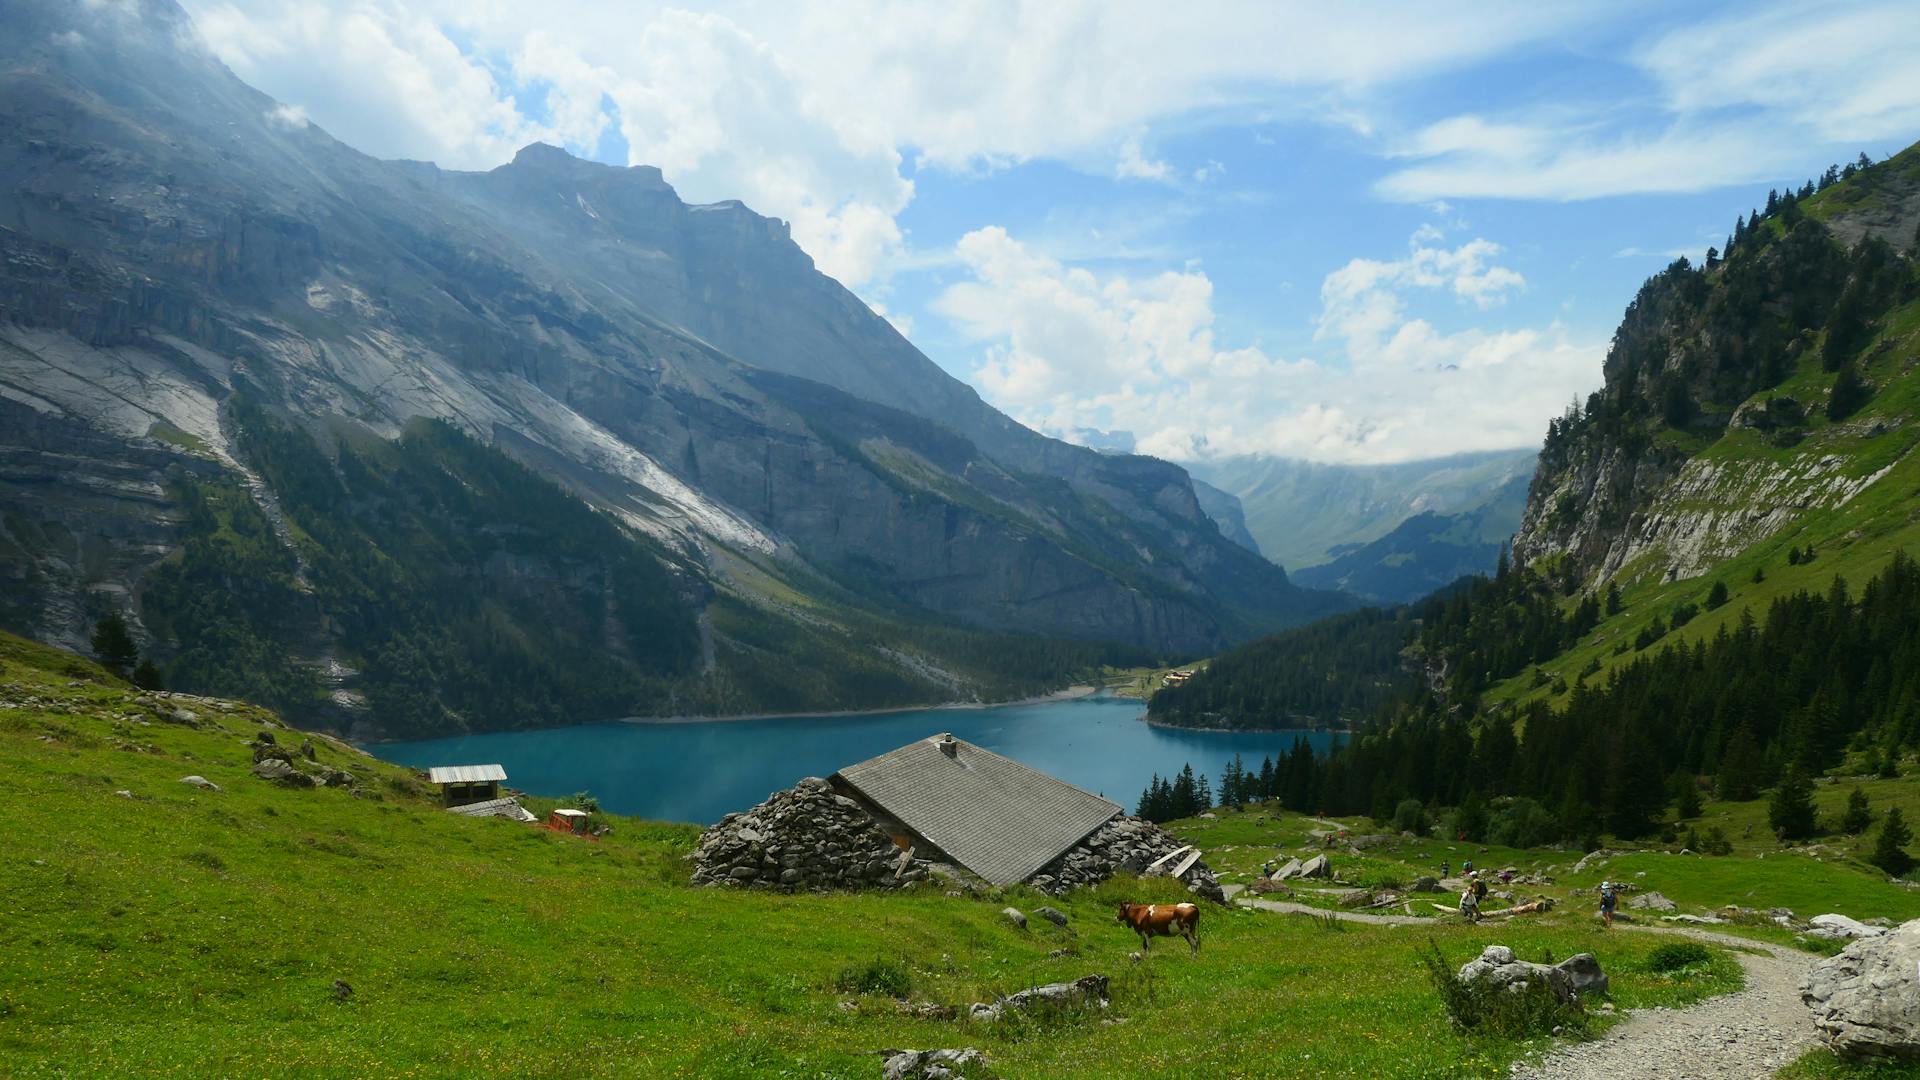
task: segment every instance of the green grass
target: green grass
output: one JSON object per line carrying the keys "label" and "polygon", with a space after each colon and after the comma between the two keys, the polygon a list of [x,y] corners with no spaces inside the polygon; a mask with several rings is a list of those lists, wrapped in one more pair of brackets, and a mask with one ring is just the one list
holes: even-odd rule
{"label": "green grass", "polygon": [[[736,1076],[873,1077],[882,1046],[980,1045],[1009,1077],[1496,1076],[1525,1046],[1467,1039],[1449,1027],[1414,955],[1429,938],[1456,964],[1496,939],[1532,957],[1593,950],[1611,973],[1618,1005],[1679,1004],[1737,984],[1729,962],[1663,975],[1647,963],[1659,937],[1606,933],[1571,915],[1508,927],[1350,927],[1334,935],[1301,918],[1208,908],[1197,959],[1163,944],[1138,965],[1127,959],[1139,943],[1111,920],[1117,899],[1174,899],[1179,887],[1167,881],[1116,882],[1057,901],[1072,927],[1013,930],[998,909],[1047,902],[1022,888],[952,899],[936,888],[886,895],[794,895],[697,889],[686,884],[694,828],[621,819],[601,844],[437,810],[412,774],[319,739],[319,759],[354,771],[374,800],[336,789],[287,790],[252,779],[246,745],[267,715],[254,707],[180,699],[152,702],[67,655],[0,636],[0,798],[10,835],[0,859],[0,1076]],[[1091,971],[1113,976],[1113,1011],[986,1029],[897,1015],[890,999],[840,988],[909,986],[915,999],[956,1005]],[[1194,822],[1193,840],[1258,839],[1257,822]],[[1301,818],[1268,819],[1282,840],[1304,836]],[[191,772],[222,785],[216,794],[178,783]],[[197,728],[165,720],[179,706],[199,713]],[[351,999],[335,998],[334,979],[353,986]]]}

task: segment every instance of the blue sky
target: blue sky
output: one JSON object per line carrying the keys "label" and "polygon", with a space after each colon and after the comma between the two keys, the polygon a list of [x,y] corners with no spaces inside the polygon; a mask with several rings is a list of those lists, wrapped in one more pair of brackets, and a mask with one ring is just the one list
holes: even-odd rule
{"label": "blue sky", "polygon": [[1920,6],[1909,3],[1538,5],[1143,3],[733,3],[710,8],[581,0],[185,0],[212,48],[242,76],[367,152],[487,169],[537,138],[616,164],[657,164],[690,202],[733,198],[793,222],[795,239],[945,368],[1027,424],[1073,438],[1095,429],[1126,431],[1142,450],[1178,460],[1247,452],[1367,463],[1536,443],[1550,414],[1597,386],[1605,342],[1636,286],[1673,257],[1721,242],[1736,214],[1860,151],[1881,158],[1920,136]]}

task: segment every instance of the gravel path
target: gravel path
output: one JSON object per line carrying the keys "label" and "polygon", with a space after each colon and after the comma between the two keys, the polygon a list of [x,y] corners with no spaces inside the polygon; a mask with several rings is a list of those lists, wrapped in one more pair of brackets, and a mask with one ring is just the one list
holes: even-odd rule
{"label": "gravel path", "polygon": [[1561,1045],[1536,1063],[1518,1063],[1510,1071],[1514,1080],[1702,1080],[1748,1080],[1771,1075],[1817,1044],[1811,1014],[1799,998],[1798,981],[1819,958],[1734,937],[1700,932],[1655,929],[1651,932],[1683,935],[1730,946],[1766,949],[1766,956],[1740,952],[1734,954],[1746,971],[1747,988],[1685,1008],[1636,1010],[1594,1042]]}
{"label": "gravel path", "polygon": [[[1680,1009],[1657,1008],[1633,1011],[1594,1042],[1561,1044],[1537,1062],[1514,1064],[1510,1074],[1513,1080],[1746,1080],[1770,1076],[1819,1043],[1811,1014],[1799,997],[1799,982],[1818,957],[1735,936],[1685,928],[1618,924],[1615,930],[1687,937],[1740,950],[1763,949],[1762,956],[1744,950],[1732,953],[1745,970],[1747,984],[1743,990]],[[1342,921],[1392,925],[1432,925],[1432,919],[1322,909],[1296,903],[1233,895],[1242,887],[1226,886],[1231,902],[1264,911],[1322,917],[1331,914]]]}

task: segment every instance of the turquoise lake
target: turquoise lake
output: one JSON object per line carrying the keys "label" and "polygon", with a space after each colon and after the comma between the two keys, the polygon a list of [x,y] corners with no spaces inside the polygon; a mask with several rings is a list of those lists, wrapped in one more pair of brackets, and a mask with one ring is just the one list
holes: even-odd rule
{"label": "turquoise lake", "polygon": [[1146,725],[1142,702],[1107,695],[1074,700],[973,709],[923,709],[880,714],[683,723],[620,722],[371,745],[367,749],[383,759],[411,766],[502,763],[510,786],[539,795],[559,796],[588,790],[610,811],[653,819],[711,823],[730,811],[746,809],[805,776],[821,776],[912,741],[944,731],[1108,797],[1131,810],[1153,774],[1171,775],[1188,763],[1217,783],[1222,768],[1237,752],[1255,770],[1264,756],[1279,756],[1302,734],[1322,753],[1335,736],[1325,732],[1226,733],[1169,730]]}

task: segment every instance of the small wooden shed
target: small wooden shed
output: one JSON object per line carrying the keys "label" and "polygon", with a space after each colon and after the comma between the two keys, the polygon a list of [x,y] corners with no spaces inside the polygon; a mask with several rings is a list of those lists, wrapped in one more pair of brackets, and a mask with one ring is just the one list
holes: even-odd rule
{"label": "small wooden shed", "polygon": [[441,788],[443,807],[453,807],[493,800],[500,798],[500,784],[508,778],[501,764],[479,765],[436,766],[428,769],[429,781]]}

